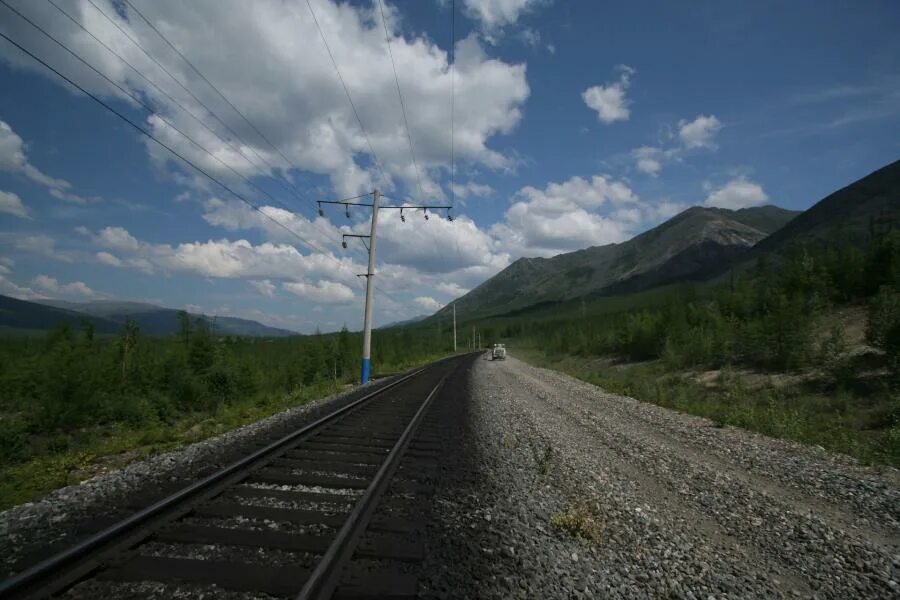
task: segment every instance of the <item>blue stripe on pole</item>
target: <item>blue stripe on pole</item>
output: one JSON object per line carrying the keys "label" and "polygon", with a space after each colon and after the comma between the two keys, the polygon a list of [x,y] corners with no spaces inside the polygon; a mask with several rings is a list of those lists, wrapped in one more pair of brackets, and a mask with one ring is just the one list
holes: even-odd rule
{"label": "blue stripe on pole", "polygon": [[361,368],[361,383],[368,383],[370,376],[370,358],[363,358]]}

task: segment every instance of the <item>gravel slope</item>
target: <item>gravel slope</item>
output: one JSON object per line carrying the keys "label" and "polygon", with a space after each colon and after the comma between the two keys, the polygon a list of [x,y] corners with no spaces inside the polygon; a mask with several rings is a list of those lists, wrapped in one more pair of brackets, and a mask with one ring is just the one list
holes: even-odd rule
{"label": "gravel slope", "polygon": [[[463,467],[436,498],[434,511],[444,543],[432,553],[434,575],[424,587],[428,597],[532,598],[539,597],[662,597],[695,598],[745,597],[900,598],[900,494],[896,470],[880,474],[841,456],[732,428],[716,428],[711,422],[612,394],[559,373],[533,367],[512,358],[504,362],[478,361],[472,372],[470,417]],[[551,519],[575,506],[593,517],[595,541],[586,541],[551,525]]]}

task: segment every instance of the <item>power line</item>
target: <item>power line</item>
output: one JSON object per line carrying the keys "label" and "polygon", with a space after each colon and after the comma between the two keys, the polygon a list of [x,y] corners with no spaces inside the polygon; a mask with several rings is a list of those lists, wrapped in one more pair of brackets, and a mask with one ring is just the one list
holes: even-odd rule
{"label": "power line", "polygon": [[190,60],[148,19],[128,0],[122,0],[177,54],[211,89],[212,89],[242,118],[244,122],[252,128],[254,132],[274,150],[278,153],[288,166],[293,166],[291,162],[279,148],[275,145],[222,93]]}
{"label": "power line", "polygon": [[450,105],[450,160],[451,164],[450,175],[450,191],[451,205],[455,205],[455,192],[454,188],[455,176],[455,150],[454,146],[455,130],[455,23],[455,0],[451,0],[451,27],[449,51],[449,66],[451,82]]}
{"label": "power line", "polygon": [[409,126],[403,97],[391,46],[389,33],[387,28],[383,4],[382,0],[378,0],[381,18],[385,34],[385,39],[392,66],[394,76],[402,114],[406,131],[409,148],[416,175],[420,197],[424,198],[421,177],[418,166],[411,136],[411,131]]}
{"label": "power line", "polygon": [[321,39],[330,59],[334,69],[339,79],[346,97],[351,107],[357,121],[362,131],[371,155],[375,164],[381,175],[383,183],[387,184],[388,181],[380,162],[375,152],[368,134],[350,94],[347,86],[334,57],[334,56],[309,0],[306,0],[306,4],[315,24]]}
{"label": "power line", "polygon": [[[38,31],[125,95],[129,97],[149,114],[157,116],[160,120],[183,137],[198,149],[204,152],[221,165],[229,170],[246,184],[255,189],[275,203],[289,211],[293,212],[290,208],[228,164],[192,138],[176,125],[145,102],[137,95],[128,90],[91,64],[66,45],[57,39],[35,22],[15,8],[11,6],[4,0],[0,0],[6,7]],[[71,16],[57,6],[52,0],[47,0],[53,5],[71,19]],[[96,39],[88,30],[81,28]],[[73,20],[77,25],[82,26],[78,22]],[[223,142],[222,138],[213,132]],[[131,65],[124,61],[129,66],[134,69]]]}
{"label": "power line", "polygon": [[[196,171],[226,191],[276,225],[280,227],[297,239],[304,245],[321,253],[339,264],[342,270],[344,265],[336,258],[298,234],[291,228],[269,215],[252,202],[175,150],[106,102],[95,95],[1,31],[0,36],[8,42],[55,74],[63,80],[86,95],[133,128],[150,139]],[[5,0],[0,0],[1,3],[18,14]]]}
{"label": "power line", "polygon": [[[273,172],[277,171],[274,166],[261,155],[256,150],[251,144],[247,144],[237,132],[222,121],[222,119],[195,95],[162,64],[153,56],[133,37],[92,0],[87,0],[102,16],[125,36],[146,56],[150,59],[236,138],[241,141]],[[250,159],[244,150],[228,141],[207,125],[192,112],[153,82],[116,52],[101,41],[68,13],[55,4],[54,0],[47,0],[89,35],[133,70],[145,80],[193,118],[208,131],[242,157],[253,167],[258,167]],[[298,189],[285,177],[283,173],[279,173],[284,182],[278,178],[274,178],[286,191],[292,192],[299,198],[308,200],[312,203],[316,201],[302,195]],[[293,209],[260,188],[245,178],[246,182],[264,194],[281,207],[293,213]],[[180,56],[208,83],[207,79],[179,52]],[[211,87],[227,102],[231,104],[223,94],[210,83]],[[312,226],[327,234],[315,222],[311,221]],[[149,25],[156,31],[155,27],[148,21]],[[173,125],[166,123],[177,130]],[[163,36],[157,31],[157,35]],[[168,43],[168,39],[162,38]],[[246,116],[240,115],[246,120]],[[172,48],[177,52],[177,48]]]}
{"label": "power line", "polygon": [[[279,172],[281,179],[277,177],[273,177],[282,187],[297,196],[298,200],[305,198],[287,177],[261,154],[256,149],[253,144],[247,143],[244,139],[235,129],[230,126],[214,111],[194,94],[188,87],[172,74],[170,70],[144,48],[142,44],[123,28],[92,0],[87,0],[89,4],[129,40],[149,59],[155,64],[171,79],[195,101],[201,106],[223,127],[236,139],[244,145],[263,163],[273,172]],[[251,164],[253,164],[246,155],[243,149],[234,146],[225,140],[214,131],[210,130],[215,135],[230,147],[241,155]],[[288,166],[292,166],[291,164],[278,149],[273,147],[285,160]],[[158,35],[162,36],[151,23],[147,24],[156,31]],[[217,89],[213,87],[226,102],[229,102]],[[136,13],[143,17],[133,6],[129,4]],[[187,112],[189,112],[181,104],[175,101],[180,106]],[[205,80],[207,79],[201,73],[197,73]],[[169,43],[167,39],[163,37],[163,40]],[[192,64],[190,66],[196,71]],[[242,117],[246,120],[242,113]]]}

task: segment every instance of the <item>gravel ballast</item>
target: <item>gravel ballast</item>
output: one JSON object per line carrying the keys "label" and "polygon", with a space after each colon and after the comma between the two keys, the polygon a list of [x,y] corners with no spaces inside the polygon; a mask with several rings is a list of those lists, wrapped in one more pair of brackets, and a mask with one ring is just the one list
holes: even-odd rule
{"label": "gravel ballast", "polygon": [[390,382],[390,378],[379,380],[278,413],[270,417],[177,450],[135,462],[123,468],[98,475],[80,483],[55,490],[39,500],[14,507],[0,514],[0,568],[5,577],[66,547],[102,526],[191,482],[267,443]]}
{"label": "gravel ballast", "polygon": [[512,358],[505,361],[478,361],[470,376],[471,405],[462,466],[436,495],[433,512],[441,544],[432,548],[430,577],[422,584],[426,597],[529,598],[652,597],[701,598],[744,597],[895,598],[900,596],[900,500],[897,471],[865,468],[849,458],[733,428],[610,393],[557,372],[534,367]]}

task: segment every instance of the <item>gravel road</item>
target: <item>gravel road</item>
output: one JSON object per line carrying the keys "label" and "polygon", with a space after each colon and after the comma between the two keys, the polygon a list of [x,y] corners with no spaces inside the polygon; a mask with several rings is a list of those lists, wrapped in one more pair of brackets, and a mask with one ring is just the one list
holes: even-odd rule
{"label": "gravel road", "polygon": [[[431,576],[422,587],[427,597],[531,598],[648,597],[703,598],[741,597],[900,598],[900,495],[897,471],[865,469],[850,458],[728,427],[720,428],[709,421],[609,393],[570,377],[511,359],[504,361],[478,361],[469,378],[471,405],[462,466],[435,497],[433,514],[441,543],[431,549]],[[580,536],[562,528],[573,523]]]}

